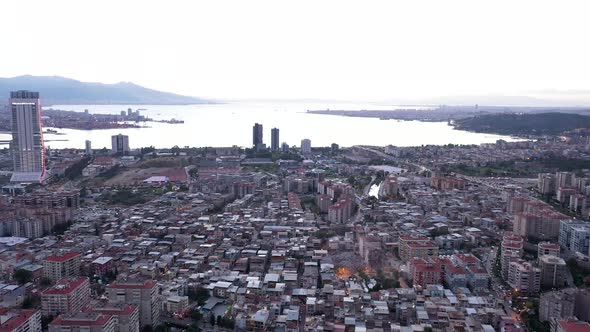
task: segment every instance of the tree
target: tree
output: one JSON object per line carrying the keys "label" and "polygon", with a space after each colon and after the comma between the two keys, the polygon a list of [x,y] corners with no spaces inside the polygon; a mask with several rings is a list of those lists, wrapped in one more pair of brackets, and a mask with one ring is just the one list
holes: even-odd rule
{"label": "tree", "polygon": [[211,326],[215,326],[216,320],[215,321],[215,317],[212,313],[210,316],[210,324]]}
{"label": "tree", "polygon": [[42,286],[46,287],[51,285],[52,284],[52,280],[46,277],[43,277],[40,282]]}
{"label": "tree", "polygon": [[222,317],[219,315],[218,315],[216,320],[216,324],[219,326],[220,326],[224,325],[222,323]]}
{"label": "tree", "polygon": [[193,309],[191,312],[190,316],[193,321],[195,323],[201,320],[203,316],[202,316],[201,312],[197,309]]}
{"label": "tree", "polygon": [[32,279],[32,272],[29,271],[24,269],[18,269],[14,274],[14,278],[18,283],[22,285],[27,283],[31,281]]}
{"label": "tree", "polygon": [[189,289],[188,294],[190,300],[195,301],[200,305],[204,305],[209,297],[210,297],[209,292],[208,290],[202,287],[197,287],[196,290]]}

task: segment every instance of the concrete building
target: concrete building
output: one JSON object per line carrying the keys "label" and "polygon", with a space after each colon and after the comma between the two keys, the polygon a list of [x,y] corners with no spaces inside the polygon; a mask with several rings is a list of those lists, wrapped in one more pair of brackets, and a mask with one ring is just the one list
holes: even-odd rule
{"label": "concrete building", "polygon": [[41,312],[37,310],[14,310],[0,309],[0,332],[42,332],[42,321]]}
{"label": "concrete building", "polygon": [[576,320],[575,319],[567,320],[559,320],[555,319],[551,321],[551,331],[554,332],[590,332],[590,323]]}
{"label": "concrete building", "polygon": [[112,302],[120,302],[137,305],[139,308],[139,313],[140,329],[147,325],[154,326],[159,325],[159,321],[161,305],[157,283],[154,281],[142,281],[123,280],[113,282],[107,286],[107,298]]}
{"label": "concrete building", "polygon": [[540,173],[538,176],[537,190],[542,194],[545,195],[551,194],[555,192],[555,177],[553,174],[547,173]]}
{"label": "concrete building", "polygon": [[554,191],[557,192],[561,188],[567,187],[571,186],[573,172],[556,172],[555,177],[555,187]]}
{"label": "concrete building", "polygon": [[81,254],[73,252],[69,252],[61,255],[57,255],[47,256],[43,261],[44,273],[44,277],[48,278],[54,282],[63,278],[70,277],[79,276],[80,270]]}
{"label": "concrete building", "polygon": [[413,258],[419,258],[438,257],[438,247],[433,241],[428,238],[424,237],[408,236],[399,236],[399,254],[401,259],[406,262]]}
{"label": "concrete building", "polygon": [[503,279],[506,280],[508,279],[508,273],[510,265],[510,262],[518,260],[522,257],[524,243],[522,237],[516,234],[512,233],[507,233],[503,235],[503,240],[501,244],[501,270]]}
{"label": "concrete building", "polygon": [[255,123],[253,127],[253,148],[257,151],[261,151],[265,149],[265,147],[263,141],[263,125],[258,123]]}
{"label": "concrete building", "polygon": [[521,292],[525,294],[535,294],[540,291],[541,273],[541,269],[534,267],[531,263],[525,262],[512,261],[509,265],[509,269],[507,282],[512,288]]}
{"label": "concrete building", "polygon": [[13,236],[20,237],[25,237],[30,239],[34,239],[42,237],[44,232],[43,221],[39,219],[27,219],[23,220],[15,220],[13,226]]}
{"label": "concrete building", "polygon": [[539,257],[539,265],[541,272],[541,285],[548,287],[561,287],[565,285],[567,273],[567,266],[565,261],[561,258],[556,256],[550,255],[544,255]]}
{"label": "concrete building", "polygon": [[565,248],[573,252],[579,252],[585,255],[589,255],[590,245],[590,225],[582,221],[570,220],[562,220],[560,224],[559,244]]}
{"label": "concrete building", "polygon": [[409,270],[414,286],[419,285],[425,289],[427,285],[436,284],[442,284],[444,276],[442,267],[440,263],[436,263],[426,259],[418,258],[413,258],[408,261]]}
{"label": "concrete building", "polygon": [[85,143],[85,154],[87,155],[91,155],[93,154],[92,145],[90,140],[86,140]]}
{"label": "concrete building", "polygon": [[549,242],[540,242],[538,245],[538,256],[539,258],[544,255],[551,255],[559,257],[560,251],[560,246],[557,244]]}
{"label": "concrete building", "polygon": [[52,287],[43,291],[41,294],[41,303],[43,316],[56,316],[59,314],[75,313],[80,311],[90,300],[90,286],[88,278],[84,277],[85,278],[67,279],[61,279]]}
{"label": "concrete building", "polygon": [[139,317],[139,311],[138,306],[124,303],[115,303],[107,302],[109,303],[99,302],[99,303],[89,307],[84,308],[82,312],[93,312],[112,316],[115,320],[115,332],[140,332]]}
{"label": "concrete building", "polygon": [[271,150],[274,151],[279,151],[279,129],[277,128],[272,128],[271,131]]}
{"label": "concrete building", "polygon": [[116,332],[116,325],[115,318],[112,316],[93,312],[85,313],[80,312],[73,314],[61,315],[52,321],[49,325],[48,332]]}
{"label": "concrete building", "polygon": [[186,311],[189,307],[189,300],[188,296],[183,296],[173,295],[166,298],[166,310],[170,313],[182,313]]}
{"label": "concrete building", "polygon": [[562,291],[556,291],[543,293],[541,296],[539,306],[539,319],[542,321],[549,321],[552,319],[563,319],[573,317],[574,313],[575,297],[576,292],[575,289],[567,289]]}
{"label": "concrete building", "polygon": [[285,142],[284,141],[281,145],[281,149],[282,153],[289,153],[290,147],[289,149],[289,145]]}
{"label": "concrete building", "polygon": [[42,113],[40,100],[38,92],[24,91],[15,91],[10,93],[9,107],[11,112],[11,125],[12,137],[11,150],[13,158],[14,170],[15,172],[10,180],[16,182],[21,182],[20,180],[37,180],[32,182],[40,182],[44,175],[45,171],[45,153],[42,129]]}
{"label": "concrete building", "polygon": [[112,144],[111,153],[114,154],[124,154],[129,152],[130,150],[129,141],[129,137],[126,135],[119,134],[117,135],[113,135],[111,138]]}
{"label": "concrete building", "polygon": [[311,152],[311,140],[309,139],[305,139],[301,140],[301,153],[304,154],[310,154]]}

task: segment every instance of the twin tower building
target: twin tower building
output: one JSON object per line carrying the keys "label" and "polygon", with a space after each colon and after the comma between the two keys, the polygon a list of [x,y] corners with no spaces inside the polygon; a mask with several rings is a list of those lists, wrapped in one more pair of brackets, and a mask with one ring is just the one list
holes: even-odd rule
{"label": "twin tower building", "polygon": [[[264,151],[268,148],[263,142],[263,124],[255,123],[253,127],[253,146],[254,150],[258,152]],[[274,152],[281,150],[284,154],[285,153],[289,152],[289,148],[288,144],[283,142],[279,148],[279,128],[271,128],[271,145],[270,150]],[[311,153],[311,141],[308,139],[303,139],[301,142],[301,153],[306,154]]]}

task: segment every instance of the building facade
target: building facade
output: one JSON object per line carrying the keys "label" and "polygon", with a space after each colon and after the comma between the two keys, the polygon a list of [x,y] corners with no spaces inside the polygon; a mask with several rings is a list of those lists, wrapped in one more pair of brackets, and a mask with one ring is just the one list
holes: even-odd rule
{"label": "building facade", "polygon": [[63,278],[70,277],[78,276],[80,271],[81,254],[72,252],[59,255],[54,255],[46,257],[43,262],[44,272],[44,277],[48,278],[54,282]]}
{"label": "building facade", "polygon": [[80,311],[90,300],[90,286],[88,278],[84,277],[85,278],[66,279],[62,279],[59,281],[52,287],[42,292],[41,297],[42,310],[43,316],[56,316],[59,314],[75,313]]}
{"label": "building facade", "polygon": [[38,92],[24,91],[15,91],[10,94],[9,106],[11,113],[12,143],[12,149],[14,168],[15,172],[20,173],[38,173],[42,176],[45,171],[45,154],[42,129],[42,115],[40,99]]}
{"label": "building facade", "polygon": [[129,138],[127,135],[117,134],[119,135],[114,135],[111,137],[112,145],[111,153],[116,154],[124,154],[129,152],[130,150],[129,142]]}
{"label": "building facade", "polygon": [[110,302],[121,302],[136,305],[139,307],[139,313],[140,329],[147,325],[154,326],[159,325],[159,320],[161,308],[161,301],[159,297],[158,287],[156,281],[115,281],[107,286],[107,296]]}
{"label": "building facade", "polygon": [[271,150],[274,151],[279,151],[279,129],[277,128],[272,128],[271,131]]}

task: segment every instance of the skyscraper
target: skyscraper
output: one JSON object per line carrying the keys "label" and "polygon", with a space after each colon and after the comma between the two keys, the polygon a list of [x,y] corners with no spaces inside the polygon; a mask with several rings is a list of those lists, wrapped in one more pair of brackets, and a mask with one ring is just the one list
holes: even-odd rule
{"label": "skyscraper", "polygon": [[126,135],[119,134],[117,135],[113,135],[112,138],[112,153],[115,154],[119,153],[124,154],[130,151],[129,144],[129,137]]}
{"label": "skyscraper", "polygon": [[9,106],[11,111],[12,149],[15,176],[13,176],[13,181],[18,181],[19,176],[18,173],[23,173],[36,174],[29,177],[31,181],[34,176],[37,181],[42,178],[45,170],[44,145],[42,132],[41,113],[41,104],[38,92],[24,91],[15,91],[10,94]]}
{"label": "skyscraper", "polygon": [[271,150],[274,151],[278,151],[279,149],[279,129],[277,128],[272,128],[271,131]]}
{"label": "skyscraper", "polygon": [[264,149],[263,140],[263,128],[262,124],[255,123],[253,127],[253,147],[256,151],[260,151]]}
{"label": "skyscraper", "polygon": [[301,153],[304,154],[310,154],[311,152],[311,140],[309,139],[305,139],[301,140]]}
{"label": "skyscraper", "polygon": [[88,155],[92,155],[93,151],[92,152],[91,142],[90,140],[86,140],[85,143],[85,154]]}

